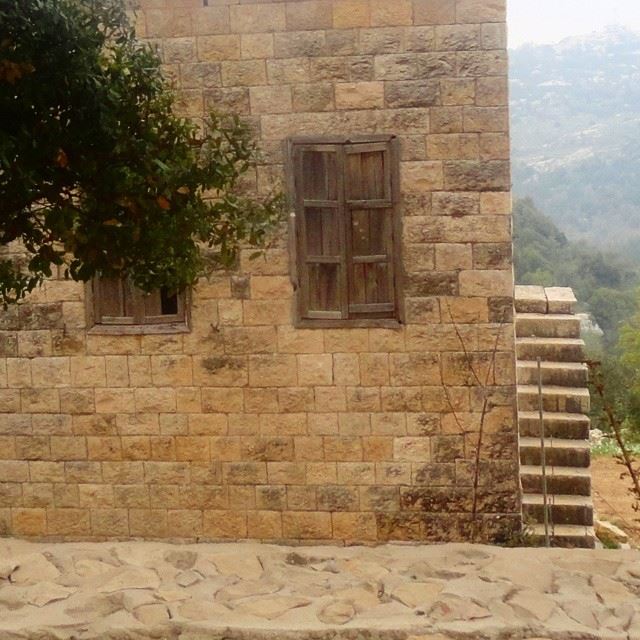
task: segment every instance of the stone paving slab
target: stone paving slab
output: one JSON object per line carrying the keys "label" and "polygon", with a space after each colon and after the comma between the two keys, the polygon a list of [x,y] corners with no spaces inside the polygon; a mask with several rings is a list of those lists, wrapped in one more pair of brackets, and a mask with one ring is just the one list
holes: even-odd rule
{"label": "stone paving slab", "polygon": [[226,544],[176,545],[148,542],[39,544],[5,538],[0,541],[0,639],[113,640],[458,640],[465,638],[507,640],[640,640],[640,551],[511,549],[459,544],[435,546],[388,545],[375,548],[287,547],[253,544]]}

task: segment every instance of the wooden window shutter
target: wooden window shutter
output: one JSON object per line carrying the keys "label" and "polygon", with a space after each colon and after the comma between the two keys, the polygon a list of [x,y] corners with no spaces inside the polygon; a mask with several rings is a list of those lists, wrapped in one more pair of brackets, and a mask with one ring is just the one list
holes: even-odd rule
{"label": "wooden window shutter", "polygon": [[298,311],[300,319],[326,321],[394,318],[398,316],[396,276],[399,270],[395,262],[398,258],[399,224],[397,213],[397,154],[394,139],[374,141],[310,142],[293,143],[291,155],[296,206],[295,232],[298,282]]}
{"label": "wooden window shutter", "polygon": [[342,319],[347,317],[347,291],[346,250],[344,234],[343,158],[338,145],[304,145],[296,148],[294,154],[294,164],[297,206],[299,219],[296,225],[299,279],[299,310],[301,316],[311,319]]}
{"label": "wooden window shutter", "polygon": [[94,315],[96,324],[105,325],[155,325],[175,323],[180,323],[186,321],[185,295],[180,293],[172,293],[165,289],[161,289],[147,294],[133,286],[129,280],[125,279],[109,277],[96,277],[93,282]]}
{"label": "wooden window shutter", "polygon": [[346,163],[346,212],[347,260],[349,287],[349,317],[382,318],[395,317],[397,308],[395,279],[396,275],[395,255],[396,225],[394,187],[394,150],[389,142],[350,144],[345,147]]}

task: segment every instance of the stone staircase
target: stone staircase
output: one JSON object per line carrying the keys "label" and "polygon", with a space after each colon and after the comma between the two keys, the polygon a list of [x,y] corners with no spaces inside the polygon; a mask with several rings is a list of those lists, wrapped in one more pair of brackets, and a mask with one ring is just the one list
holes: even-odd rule
{"label": "stone staircase", "polygon": [[580,337],[580,319],[574,315],[575,298],[571,289],[518,286],[516,290],[516,336],[521,479],[523,490],[523,516],[535,541],[545,543],[541,429],[539,413],[538,365],[536,359],[541,358],[542,399],[549,520],[552,546],[593,548],[595,544],[593,505],[591,495],[589,432],[590,425],[589,412],[588,368],[584,361],[584,343]]}

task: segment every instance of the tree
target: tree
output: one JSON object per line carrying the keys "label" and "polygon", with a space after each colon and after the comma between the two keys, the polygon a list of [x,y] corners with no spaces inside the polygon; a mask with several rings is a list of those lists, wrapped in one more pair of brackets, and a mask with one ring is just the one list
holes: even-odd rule
{"label": "tree", "polygon": [[160,60],[150,46],[137,41],[127,16],[125,0],[2,0],[0,7],[0,248],[18,242],[28,259],[20,266],[5,256],[0,262],[0,302],[6,305],[22,298],[52,273],[52,266],[62,266],[69,277],[85,282],[96,274],[125,275],[146,292],[164,286],[176,291],[194,282],[204,267],[202,244],[213,249],[215,265],[231,266],[241,242],[261,246],[282,214],[281,198],[275,195],[260,201],[240,192],[240,179],[257,160],[257,148],[249,129],[236,118],[210,115],[201,127],[174,115],[174,95],[161,73]]}

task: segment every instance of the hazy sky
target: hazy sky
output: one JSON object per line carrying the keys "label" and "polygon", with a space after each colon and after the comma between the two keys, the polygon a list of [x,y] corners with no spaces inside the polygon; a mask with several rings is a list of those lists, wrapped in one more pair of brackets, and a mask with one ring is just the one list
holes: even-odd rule
{"label": "hazy sky", "polygon": [[547,43],[557,42],[564,37],[587,34],[601,29],[608,25],[618,24],[640,31],[640,0],[507,0],[509,13],[509,43],[512,48],[526,42]]}

